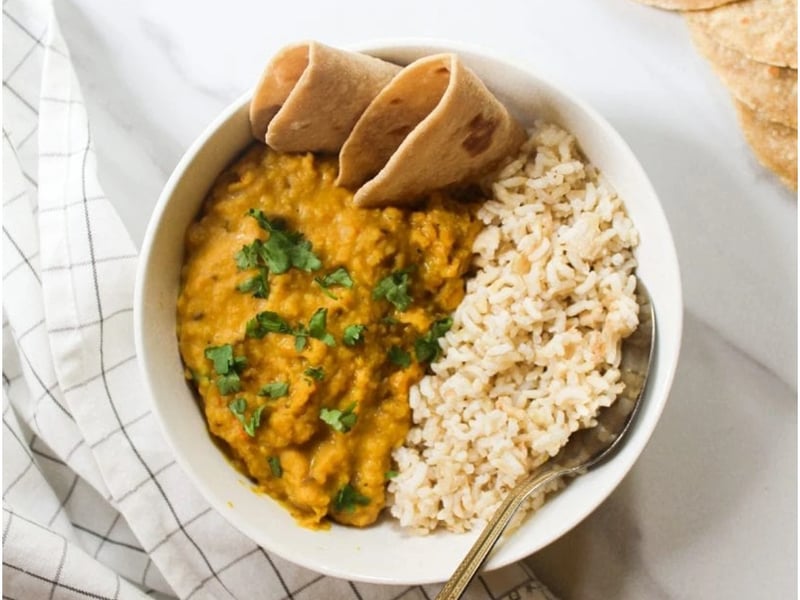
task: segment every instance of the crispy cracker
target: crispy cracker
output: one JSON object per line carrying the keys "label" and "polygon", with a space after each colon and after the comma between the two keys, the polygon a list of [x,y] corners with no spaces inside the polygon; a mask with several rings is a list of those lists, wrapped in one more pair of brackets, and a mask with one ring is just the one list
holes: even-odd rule
{"label": "crispy cracker", "polygon": [[709,37],[702,28],[689,20],[689,25],[695,45],[710,63],[716,73],[735,98],[742,102],[764,118],[792,127],[797,128],[797,70],[756,62],[733,49],[722,46]]}
{"label": "crispy cracker", "polygon": [[738,116],[744,135],[760,163],[775,173],[788,186],[797,191],[797,129],[764,119],[757,114],[745,104],[739,101],[735,101]]}
{"label": "crispy cracker", "polygon": [[701,29],[716,42],[725,47],[735,50],[752,60],[777,66],[797,68],[797,0],[743,0],[705,11],[693,11],[685,13],[686,18],[692,25]]}

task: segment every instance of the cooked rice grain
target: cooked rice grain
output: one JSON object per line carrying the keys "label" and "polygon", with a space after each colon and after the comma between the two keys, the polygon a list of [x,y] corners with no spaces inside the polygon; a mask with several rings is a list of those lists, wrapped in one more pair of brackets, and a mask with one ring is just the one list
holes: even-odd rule
{"label": "cooked rice grain", "polygon": [[[633,253],[639,238],[618,196],[595,168],[584,161],[572,136],[553,124],[536,123],[518,158],[506,166],[491,186],[491,196],[478,213],[485,227],[474,243],[476,276],[468,282],[466,296],[454,315],[452,328],[441,341],[444,356],[409,394],[414,424],[403,446],[394,452],[399,472],[388,487],[393,496],[391,511],[402,525],[424,534],[441,526],[457,532],[481,526],[491,517],[504,496],[525,474],[557,453],[576,429],[593,426],[598,409],[611,404],[622,389],[619,368],[621,341],[638,326]],[[528,512],[544,503],[544,493],[527,503]]]}

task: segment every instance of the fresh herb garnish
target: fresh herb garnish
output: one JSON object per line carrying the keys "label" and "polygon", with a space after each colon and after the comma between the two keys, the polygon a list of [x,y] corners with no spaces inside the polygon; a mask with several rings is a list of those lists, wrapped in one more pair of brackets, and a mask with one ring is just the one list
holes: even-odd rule
{"label": "fresh herb garnish", "polygon": [[272,473],[275,477],[279,478],[282,476],[283,472],[279,457],[275,456],[268,457],[268,463],[270,467]]}
{"label": "fresh herb garnish", "polygon": [[326,331],[327,308],[318,308],[309,320],[308,331],[308,335],[323,342],[328,346],[335,346],[335,341],[332,335]]}
{"label": "fresh herb garnish", "polygon": [[278,219],[270,220],[260,209],[251,209],[246,213],[251,217],[255,218],[261,228],[269,232],[269,239],[258,246],[257,250],[259,257],[274,275],[284,273],[293,267],[309,272],[321,269],[322,263],[312,250],[312,245],[301,233],[288,231],[284,223]]}
{"label": "fresh herb garnish", "polygon": [[307,327],[302,324],[292,327],[281,317],[276,312],[266,311],[259,313],[246,324],[246,336],[261,339],[268,333],[276,333],[289,334],[295,336],[295,348],[299,352],[305,348],[308,336],[317,339],[329,346],[335,346],[334,337],[326,331],[327,308],[319,308],[312,316]]}
{"label": "fresh herb garnish", "polygon": [[213,362],[214,369],[218,376],[216,382],[220,393],[224,395],[234,393],[240,390],[241,384],[239,375],[248,363],[245,356],[234,357],[233,352],[233,347],[229,344],[225,344],[220,346],[211,346],[206,348],[204,353],[205,357]]}
{"label": "fresh herb garnish", "polygon": [[234,256],[235,261],[239,270],[245,270],[258,267],[260,263],[260,259],[263,252],[263,243],[261,239],[256,239],[250,244],[243,246]]}
{"label": "fresh herb garnish", "polygon": [[323,277],[315,277],[314,280],[331,299],[338,299],[335,295],[328,290],[332,287],[344,287],[350,289],[353,287],[354,283],[348,271],[344,267],[340,267]]}
{"label": "fresh herb garnish", "polygon": [[365,506],[369,504],[370,500],[369,498],[360,494],[348,483],[339,490],[333,500],[333,508],[338,512],[346,511],[349,512],[353,512],[357,505]]}
{"label": "fresh herb garnish", "polygon": [[255,437],[255,431],[260,424],[262,412],[267,405],[261,405],[252,412],[249,418],[246,417],[245,412],[247,408],[247,402],[244,398],[239,397],[229,403],[228,408],[240,422],[243,426],[245,432],[251,437]]}
{"label": "fresh herb garnish", "polygon": [[384,316],[380,321],[385,324],[388,325],[395,325],[399,323],[399,321],[395,318],[391,316]]}
{"label": "fresh herb garnish", "polygon": [[363,333],[367,329],[365,325],[359,324],[354,324],[346,327],[343,333],[343,342],[346,346],[353,347],[359,343],[363,343]]}
{"label": "fresh herb garnish", "polygon": [[387,480],[393,479],[398,476],[398,472],[394,470],[388,470],[390,471],[386,471],[384,475]]}
{"label": "fresh herb garnish", "polygon": [[393,272],[379,281],[373,290],[372,296],[374,300],[385,299],[394,305],[397,310],[404,311],[408,308],[412,301],[410,294],[409,296],[410,275],[411,268],[406,268]]}
{"label": "fresh herb garnish", "polygon": [[309,367],[304,370],[304,374],[308,377],[317,381],[321,381],[324,379],[325,375],[323,367],[320,366],[316,367]]}
{"label": "fresh herb garnish", "polygon": [[289,389],[289,383],[277,381],[275,382],[267,383],[260,388],[258,395],[275,399],[287,396]]}
{"label": "fresh herb garnish", "polygon": [[264,311],[259,313],[252,319],[247,322],[246,329],[246,333],[247,337],[262,339],[268,333],[287,333],[291,332],[291,328],[285,320],[276,313],[271,311]]}
{"label": "fresh herb garnish", "polygon": [[357,414],[353,411],[357,404],[354,402],[344,410],[323,408],[320,411],[320,419],[336,431],[342,433],[346,433],[351,430],[357,421]]}
{"label": "fresh herb garnish", "polygon": [[260,266],[258,274],[244,281],[237,285],[237,290],[244,293],[252,293],[255,298],[267,298],[269,294],[269,283],[267,277],[267,269]]}
{"label": "fresh herb garnish", "polygon": [[388,357],[390,361],[394,364],[403,368],[407,368],[411,362],[411,358],[408,352],[399,347],[395,345],[391,347],[388,352]]}
{"label": "fresh herb garnish", "polygon": [[421,363],[428,362],[433,362],[440,356],[442,351],[437,340],[448,332],[452,326],[452,317],[445,317],[434,322],[428,332],[422,337],[416,340],[414,344],[414,349],[417,361]]}

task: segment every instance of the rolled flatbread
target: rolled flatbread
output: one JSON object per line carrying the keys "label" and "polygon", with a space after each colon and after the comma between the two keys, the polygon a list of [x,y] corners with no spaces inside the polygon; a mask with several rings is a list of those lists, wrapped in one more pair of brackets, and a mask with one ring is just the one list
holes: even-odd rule
{"label": "rolled flatbread", "polygon": [[525,138],[524,130],[472,71],[465,66],[455,54],[447,53],[422,58],[410,64],[392,79],[365,110],[340,152],[340,169],[337,184],[355,189],[354,201],[357,206],[373,207],[411,203],[433,190],[477,179],[516,151]]}
{"label": "rolled flatbread", "polygon": [[363,54],[336,49],[313,41],[288,46],[279,51],[267,65],[255,89],[250,106],[250,122],[253,135],[278,151],[338,152],[364,110],[385,85],[401,70],[399,66]]}

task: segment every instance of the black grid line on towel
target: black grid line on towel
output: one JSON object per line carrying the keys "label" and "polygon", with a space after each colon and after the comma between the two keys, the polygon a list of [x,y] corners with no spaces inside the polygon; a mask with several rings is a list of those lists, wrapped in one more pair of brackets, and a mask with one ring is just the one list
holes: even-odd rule
{"label": "black grid line on towel", "polygon": [[[36,44],[42,48],[45,48],[45,45],[40,41],[37,38],[28,28],[21,23],[12,15],[7,11],[3,8],[3,15],[11,22],[15,25],[26,35],[33,40]],[[56,53],[61,55],[67,58],[67,54],[56,48],[49,48]]]}
{"label": "black grid line on towel", "polygon": [[[136,552],[144,554],[144,550],[142,548],[126,542],[121,541],[111,538],[108,534],[104,535],[89,528],[71,521],[71,525],[76,529],[89,534],[97,538],[102,542],[98,547],[94,555],[95,558],[104,544],[109,544],[122,547]],[[115,518],[114,524],[115,523],[120,516]]]}
{"label": "black grid line on towel", "polygon": [[41,285],[41,280],[39,275],[29,259],[33,257],[39,252],[35,253],[30,257],[24,253],[19,245],[3,224],[2,231],[22,259],[24,263],[28,266],[31,272],[39,284]]}
{"label": "black grid line on towel", "polygon": [[[82,330],[94,326],[99,325],[100,321],[101,320],[98,319],[88,322],[71,326],[65,326],[46,330],[48,334],[60,333],[65,332],[70,332],[78,330]],[[108,320],[118,316],[133,312],[133,307],[125,307],[108,314],[104,320]]]}
{"label": "black grid line on towel", "polygon": [[4,80],[9,81],[20,68],[25,64],[27,60],[37,48],[42,46],[42,41],[47,33],[48,29],[46,26],[45,29],[40,36],[35,39],[34,42],[19,61],[16,66],[11,69],[8,73],[4,73]]}
{"label": "black grid line on towel", "polygon": [[74,586],[61,583],[56,579],[50,578],[30,571],[22,567],[10,563],[4,560],[3,566],[24,574],[35,579],[53,584],[53,594],[56,589],[63,589],[89,598],[101,600],[115,600],[114,597],[105,596],[93,593],[83,589],[78,588]]}

